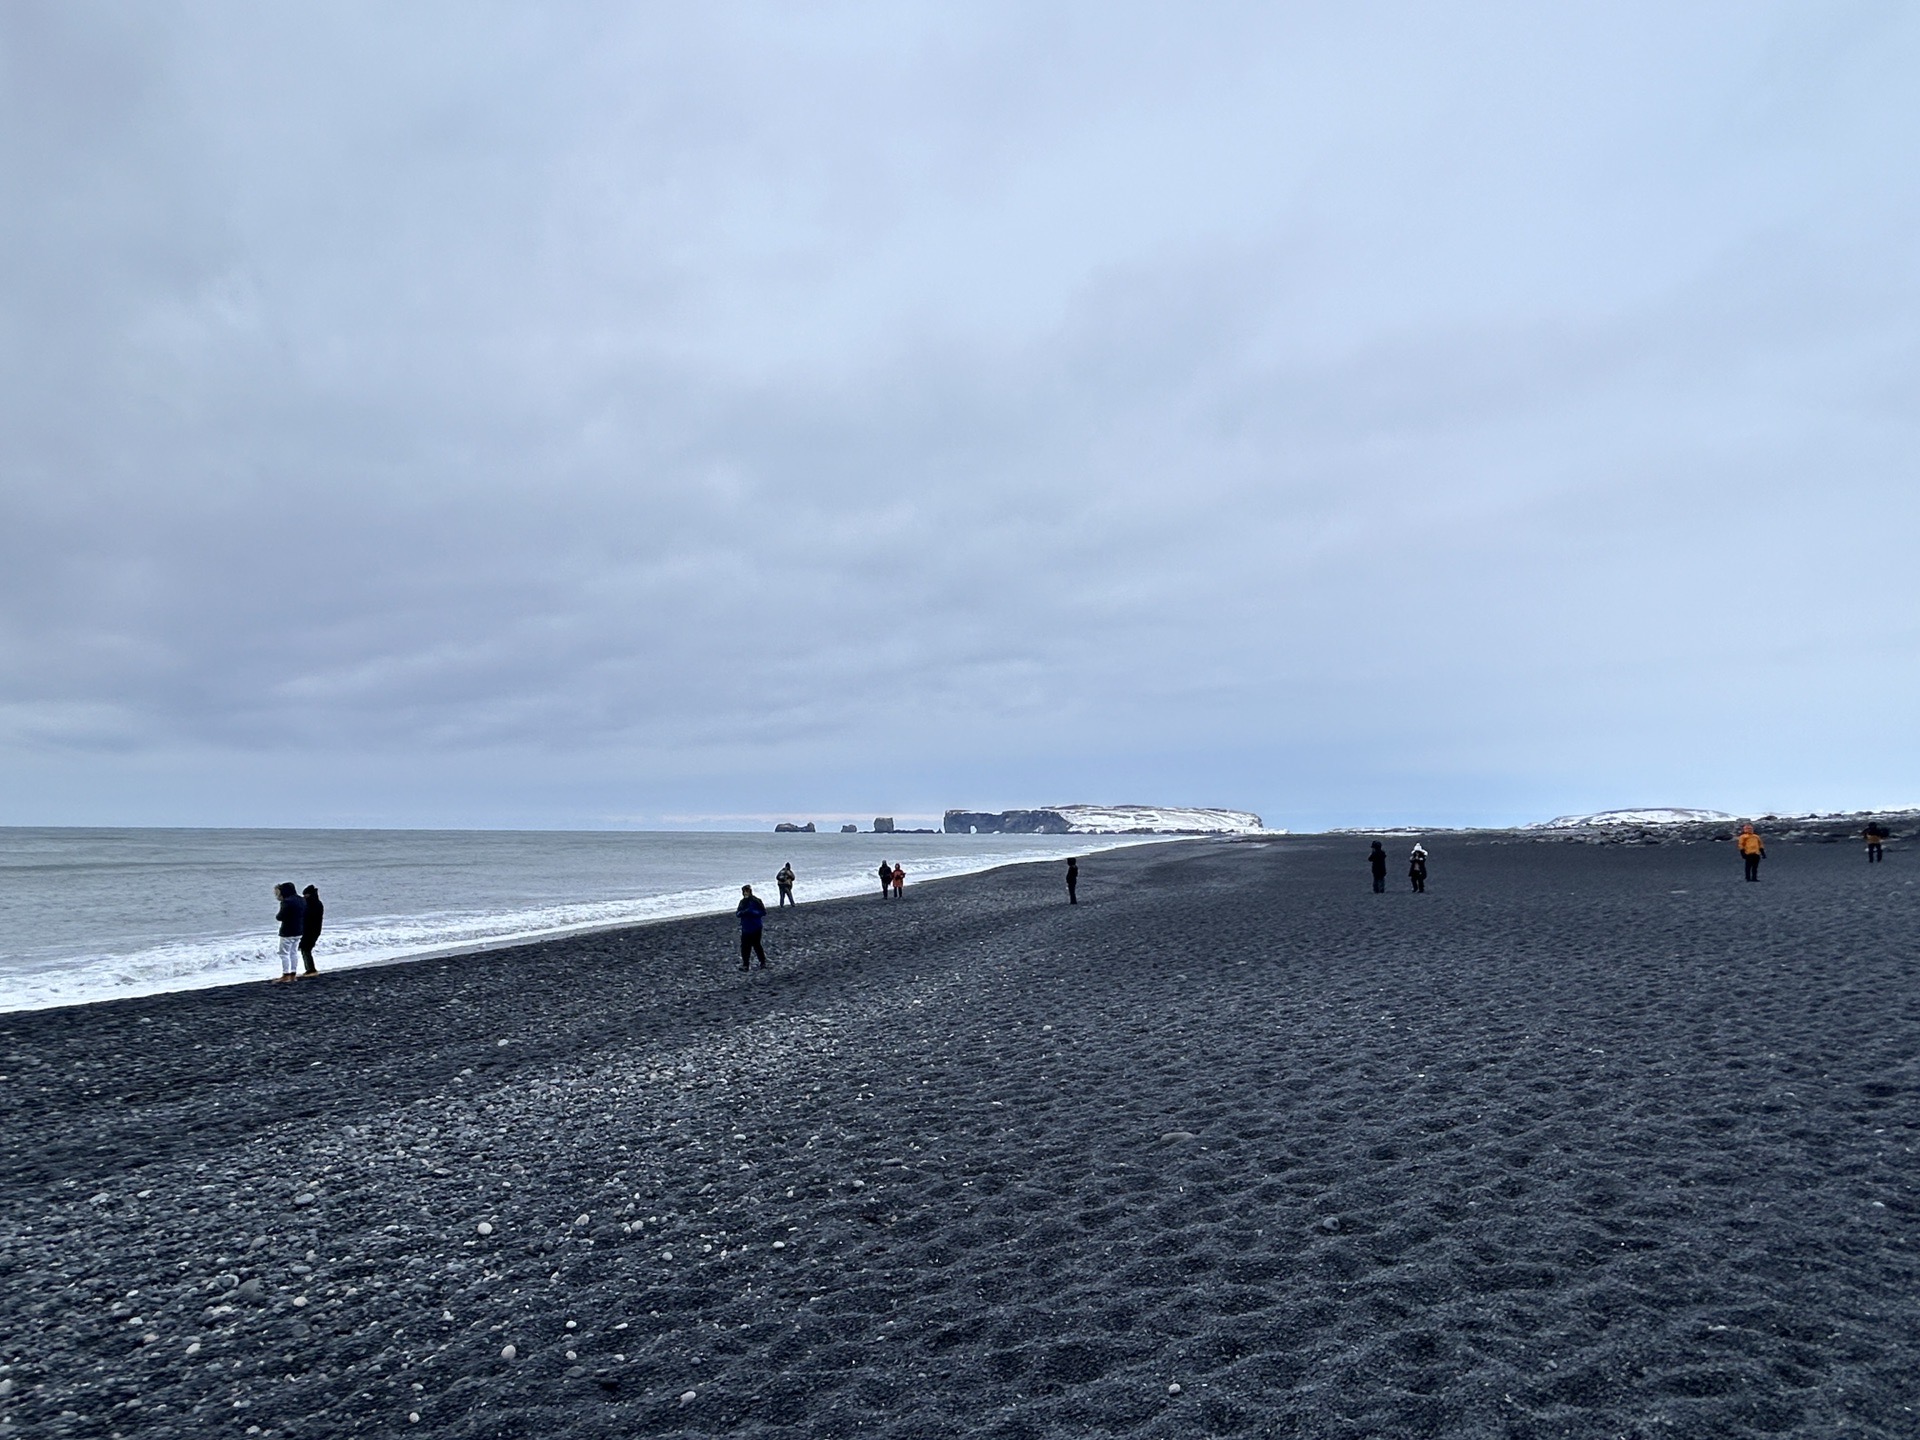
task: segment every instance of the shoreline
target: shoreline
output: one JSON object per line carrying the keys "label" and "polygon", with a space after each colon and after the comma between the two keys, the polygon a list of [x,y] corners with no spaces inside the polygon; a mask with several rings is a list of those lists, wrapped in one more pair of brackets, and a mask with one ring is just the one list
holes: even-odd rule
{"label": "shoreline", "polygon": [[1430,893],[1370,893],[1360,844],[1330,837],[1138,846],[1084,865],[1079,907],[1044,865],[1015,865],[909,890],[905,903],[852,898],[769,916],[770,971],[742,975],[717,916],[351,972],[334,985],[253,986],[0,1016],[8,1083],[0,1092],[0,1314],[21,1341],[0,1366],[0,1434],[187,1436],[229,1424],[279,1434],[914,1436],[1250,1433],[1900,1436],[1920,1398],[1916,1050],[1920,1050],[1919,862],[1908,852],[1870,869],[1841,846],[1782,843],[1753,887],[1719,846],[1605,847],[1449,842],[1435,849]]}
{"label": "shoreline", "polygon": [[[581,907],[662,904],[657,913],[590,920],[436,943],[375,949],[372,953],[329,951],[329,940],[341,932],[329,930],[316,953],[322,976],[442,957],[504,949],[571,937],[608,933],[675,921],[729,914],[738,897],[738,889],[723,885],[620,900],[575,902]],[[0,1016],[170,994],[193,994],[272,978],[277,962],[271,952],[270,923],[255,934],[167,942],[184,948],[258,947],[259,955],[247,957],[248,974],[233,962],[209,970],[117,984],[97,994],[28,996],[24,978],[0,978]],[[936,868],[923,879],[910,875],[910,884],[923,885],[990,871],[1008,863],[1046,864],[1062,860],[1068,855],[1106,854],[1118,850],[1194,837],[1103,836],[1057,837],[1067,848],[1012,861],[1005,854],[959,862],[955,868]],[[825,889],[797,903],[810,905],[859,896],[869,882],[864,875],[855,879],[806,882],[809,889]],[[138,956],[105,955],[86,957],[86,968],[50,973],[85,975],[108,968],[112,962],[133,963]],[[380,923],[417,923],[416,916],[369,916]],[[468,923],[478,925],[512,916],[474,915]],[[1100,842],[1085,850],[1071,842]],[[950,859],[932,862],[938,867],[955,865]]]}

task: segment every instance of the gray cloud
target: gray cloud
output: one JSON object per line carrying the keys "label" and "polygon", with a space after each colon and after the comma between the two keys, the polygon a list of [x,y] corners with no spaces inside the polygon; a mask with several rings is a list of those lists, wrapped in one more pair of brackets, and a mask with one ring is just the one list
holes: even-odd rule
{"label": "gray cloud", "polygon": [[1896,581],[1915,534],[1914,20],[1901,7],[1471,8],[1218,9],[1203,22],[1159,7],[579,7],[540,17],[507,7],[144,10],[59,4],[0,19],[0,759],[9,820],[552,823],[1098,798],[1246,805],[1299,825],[1408,815],[1484,821],[1608,803],[1865,804],[1916,799],[1920,766],[1859,718],[1912,705],[1916,618]]}

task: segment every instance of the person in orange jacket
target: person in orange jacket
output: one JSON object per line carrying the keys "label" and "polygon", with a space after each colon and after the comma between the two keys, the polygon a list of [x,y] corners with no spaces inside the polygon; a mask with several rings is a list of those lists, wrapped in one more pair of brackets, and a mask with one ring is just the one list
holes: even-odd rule
{"label": "person in orange jacket", "polygon": [[1744,879],[1749,882],[1757,882],[1760,862],[1767,857],[1763,841],[1751,823],[1743,825],[1737,839],[1737,847],[1743,859],[1745,872]]}

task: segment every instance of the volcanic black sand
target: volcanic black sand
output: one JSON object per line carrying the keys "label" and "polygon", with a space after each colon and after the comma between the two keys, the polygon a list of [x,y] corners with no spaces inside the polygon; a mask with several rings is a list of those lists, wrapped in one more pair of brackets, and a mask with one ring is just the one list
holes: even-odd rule
{"label": "volcanic black sand", "polygon": [[1914,1436],[1920,1432],[1915,1163],[1920,1002],[1914,851],[1869,869],[1854,846],[1774,845],[1760,885],[1743,884],[1730,845],[1613,849],[1438,837],[1428,895],[1370,893],[1362,839],[1305,838],[1269,843],[1186,842],[1088,858],[1073,909],[1056,866],[1033,866],[770,916],[772,971],[738,974],[728,917],[270,985],[3,1017],[0,1412],[14,1435],[893,1436]]}

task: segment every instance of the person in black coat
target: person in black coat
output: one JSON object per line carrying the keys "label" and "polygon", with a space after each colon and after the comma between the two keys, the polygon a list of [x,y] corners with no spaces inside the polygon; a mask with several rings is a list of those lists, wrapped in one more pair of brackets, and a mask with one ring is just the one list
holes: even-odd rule
{"label": "person in black coat", "polygon": [[1066,883],[1070,904],[1077,904],[1077,886],[1079,875],[1079,870],[1077,858],[1069,858],[1066,867]]}
{"label": "person in black coat", "polygon": [[766,910],[763,902],[753,894],[750,886],[742,886],[742,898],[735,911],[740,928],[740,970],[745,971],[750,968],[750,957],[757,956],[760,968],[766,968],[767,961],[762,941]]}
{"label": "person in black coat", "polygon": [[1425,893],[1428,870],[1428,855],[1423,845],[1416,843],[1409,857],[1409,877],[1413,891],[1417,893]]}
{"label": "person in black coat", "polygon": [[276,917],[278,924],[278,942],[281,970],[277,982],[290,982],[298,979],[298,948],[304,924],[305,910],[304,903],[291,882],[282,882],[274,888],[279,903]]}
{"label": "person in black coat", "polygon": [[1373,880],[1373,889],[1375,893],[1384,893],[1388,860],[1380,841],[1373,841],[1368,858]]}
{"label": "person in black coat", "polygon": [[317,888],[310,884],[302,892],[304,903],[304,916],[299,947],[305,974],[310,976],[317,973],[313,957],[313,949],[323,929],[324,907]]}

